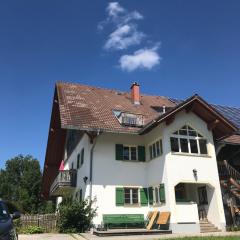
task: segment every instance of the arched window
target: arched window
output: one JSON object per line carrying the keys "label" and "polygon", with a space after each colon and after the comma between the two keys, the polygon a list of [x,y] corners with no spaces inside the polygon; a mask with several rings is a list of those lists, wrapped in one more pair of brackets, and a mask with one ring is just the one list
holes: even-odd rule
{"label": "arched window", "polygon": [[195,130],[189,126],[185,125],[179,130],[173,133],[171,137],[170,136],[171,150],[173,152],[184,153],[191,154],[195,154],[204,155],[208,154],[207,149],[207,140],[200,134]]}

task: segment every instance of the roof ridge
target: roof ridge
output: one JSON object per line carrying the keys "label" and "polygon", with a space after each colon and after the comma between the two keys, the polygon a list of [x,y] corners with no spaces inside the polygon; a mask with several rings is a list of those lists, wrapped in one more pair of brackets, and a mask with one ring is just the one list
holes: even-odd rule
{"label": "roof ridge", "polygon": [[[232,108],[240,110],[240,105],[239,107],[226,105],[213,103],[209,103],[210,105],[224,107]],[[168,97],[169,100],[172,101],[176,100],[177,101],[186,101],[184,100],[172,97]]]}
{"label": "roof ridge", "polygon": [[[108,88],[95,86],[84,84],[79,83],[75,83],[59,80],[57,82],[56,80],[56,85],[62,84],[73,85],[83,86],[86,87],[98,89],[109,91],[113,91],[122,93],[123,94],[130,94],[130,91],[124,91],[112,88]],[[145,93],[140,93],[141,96],[156,97],[160,97],[168,100],[172,102],[169,97],[160,95],[152,95]]]}

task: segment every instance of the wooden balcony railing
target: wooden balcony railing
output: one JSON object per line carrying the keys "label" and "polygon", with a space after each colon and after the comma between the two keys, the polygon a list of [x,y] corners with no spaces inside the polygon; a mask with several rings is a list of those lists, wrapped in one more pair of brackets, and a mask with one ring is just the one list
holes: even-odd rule
{"label": "wooden balcony railing", "polygon": [[77,180],[77,171],[74,169],[70,169],[72,170],[66,170],[60,171],[52,184],[50,188],[50,195],[55,196],[61,196],[67,194],[72,191],[73,191],[76,186]]}

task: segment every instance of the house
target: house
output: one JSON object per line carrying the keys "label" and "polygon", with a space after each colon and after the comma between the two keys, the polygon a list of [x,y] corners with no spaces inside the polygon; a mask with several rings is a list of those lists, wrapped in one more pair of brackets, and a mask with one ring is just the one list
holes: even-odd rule
{"label": "house", "polygon": [[[206,223],[216,227],[209,229],[224,231],[226,226],[226,217],[229,222],[234,214],[233,210],[238,204],[238,188],[237,184],[239,163],[236,163],[240,155],[239,147],[240,139],[238,132],[240,125],[240,109],[209,104],[199,96],[195,95],[183,101],[176,100],[166,97],[144,95],[140,93],[140,87],[137,83],[133,83],[129,92],[124,92],[76,84],[58,82],[55,89],[43,177],[42,194],[45,198],[56,198],[57,204],[61,202],[63,197],[68,196],[81,200],[87,198],[96,199],[97,215],[93,221],[95,226],[118,221],[122,219],[147,218],[148,212],[170,212],[169,227],[174,233],[196,233],[207,230]],[[235,186],[234,193],[231,184]]]}

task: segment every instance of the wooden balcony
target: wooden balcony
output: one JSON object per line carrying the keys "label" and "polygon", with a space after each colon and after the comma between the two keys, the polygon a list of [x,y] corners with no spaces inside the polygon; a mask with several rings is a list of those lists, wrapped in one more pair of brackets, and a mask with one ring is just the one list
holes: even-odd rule
{"label": "wooden balcony", "polygon": [[52,184],[50,188],[50,195],[53,196],[65,196],[71,194],[74,190],[76,186],[77,180],[77,170],[73,169],[69,170],[60,171]]}

